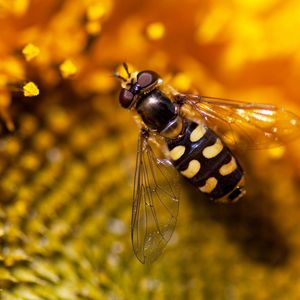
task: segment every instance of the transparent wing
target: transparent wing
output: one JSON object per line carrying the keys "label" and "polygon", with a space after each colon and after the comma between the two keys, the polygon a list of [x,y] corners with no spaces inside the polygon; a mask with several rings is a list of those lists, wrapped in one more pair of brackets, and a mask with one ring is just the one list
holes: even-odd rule
{"label": "transparent wing", "polygon": [[147,139],[141,130],[138,143],[136,167],[134,183],[134,192],[132,212],[131,233],[132,243],[134,252],[138,259],[143,263],[151,263],[157,259],[161,254],[164,248],[170,239],[175,228],[178,213],[179,201],[178,173],[169,161],[160,159],[156,157],[148,143]]}
{"label": "transparent wing", "polygon": [[238,101],[201,96],[180,94],[175,96],[183,103],[188,105],[194,117],[205,123],[221,137],[230,146],[240,150],[253,149],[261,149],[275,147],[291,141],[300,136],[300,118],[293,113],[273,105],[242,102]]}

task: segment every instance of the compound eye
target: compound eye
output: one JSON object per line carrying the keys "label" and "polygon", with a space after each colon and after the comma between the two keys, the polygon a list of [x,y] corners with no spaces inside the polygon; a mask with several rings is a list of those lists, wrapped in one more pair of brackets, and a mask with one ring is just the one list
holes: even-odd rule
{"label": "compound eye", "polygon": [[137,76],[137,83],[142,87],[140,88],[144,88],[154,83],[159,79],[159,75],[155,72],[151,71],[141,71]]}
{"label": "compound eye", "polygon": [[134,95],[128,90],[124,88],[122,88],[119,95],[119,101],[122,107],[124,108],[128,108],[131,104],[133,100]]}

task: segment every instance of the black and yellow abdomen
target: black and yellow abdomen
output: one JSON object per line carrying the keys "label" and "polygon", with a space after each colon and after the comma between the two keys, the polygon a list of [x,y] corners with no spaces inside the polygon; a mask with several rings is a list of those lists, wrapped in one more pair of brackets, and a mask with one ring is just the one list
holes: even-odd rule
{"label": "black and yellow abdomen", "polygon": [[170,152],[170,157],[175,168],[184,176],[196,187],[204,193],[208,194],[210,198],[225,202],[232,202],[237,200],[244,194],[243,185],[243,171],[238,162],[229,149],[213,131],[205,126],[191,121],[186,121],[182,134],[178,137],[174,139],[168,139],[167,141]]}

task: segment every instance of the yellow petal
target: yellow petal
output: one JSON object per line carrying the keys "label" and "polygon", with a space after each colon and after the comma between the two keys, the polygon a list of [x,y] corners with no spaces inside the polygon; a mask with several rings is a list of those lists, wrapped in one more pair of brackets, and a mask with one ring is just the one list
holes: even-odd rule
{"label": "yellow petal", "polygon": [[159,22],[155,22],[150,24],[149,24],[146,29],[146,33],[149,39],[154,40],[158,40],[162,38],[164,36],[165,32],[165,27],[163,23]]}

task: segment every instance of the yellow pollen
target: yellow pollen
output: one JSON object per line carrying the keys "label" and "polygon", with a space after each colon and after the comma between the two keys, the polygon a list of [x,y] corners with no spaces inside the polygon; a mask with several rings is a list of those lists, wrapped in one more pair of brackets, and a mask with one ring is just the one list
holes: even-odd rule
{"label": "yellow pollen", "polygon": [[40,51],[40,49],[36,46],[30,43],[28,44],[23,48],[22,52],[25,57],[26,61],[30,61],[31,60],[37,56],[39,55]]}
{"label": "yellow pollen", "polygon": [[67,59],[60,65],[60,69],[61,73],[64,78],[67,78],[77,73],[78,70],[76,66],[71,59]]}
{"label": "yellow pollen", "polygon": [[31,97],[39,95],[39,90],[35,83],[31,82],[29,82],[23,86],[23,92],[25,97]]}

